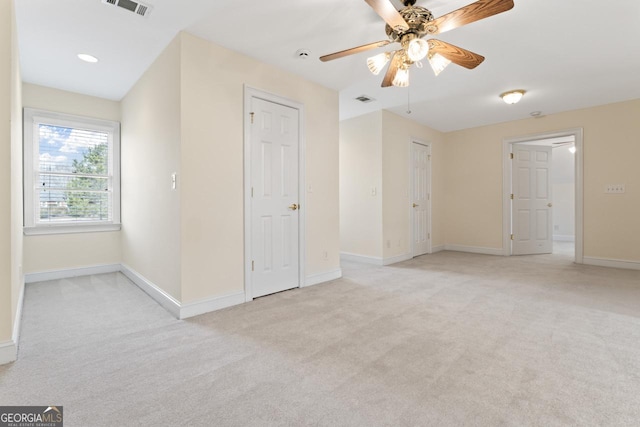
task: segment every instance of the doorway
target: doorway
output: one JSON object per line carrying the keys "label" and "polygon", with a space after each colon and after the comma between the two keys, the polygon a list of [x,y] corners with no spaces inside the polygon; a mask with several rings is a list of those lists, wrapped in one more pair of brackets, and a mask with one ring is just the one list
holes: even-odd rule
{"label": "doorway", "polygon": [[539,134],[505,140],[503,146],[503,248],[505,256],[516,255],[550,253],[572,257],[576,263],[583,263],[582,217],[583,213],[582,196],[582,129],[573,129],[568,131]]}
{"label": "doorway", "polygon": [[245,296],[246,302],[258,297],[298,287],[303,283],[304,247],[304,213],[305,203],[302,199],[304,184],[304,165],[302,133],[302,105],[252,88],[245,88],[245,144],[244,148],[245,202],[244,218],[245,226]]}
{"label": "doorway", "polygon": [[411,214],[412,258],[421,255],[431,253],[431,200],[430,196],[431,190],[431,145],[417,141],[411,141],[411,153],[410,157],[411,161],[411,191],[410,210]]}

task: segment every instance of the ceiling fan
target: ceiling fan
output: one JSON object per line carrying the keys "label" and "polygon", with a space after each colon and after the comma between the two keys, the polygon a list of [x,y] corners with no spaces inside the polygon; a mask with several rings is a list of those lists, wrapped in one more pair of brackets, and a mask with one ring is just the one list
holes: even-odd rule
{"label": "ceiling fan", "polygon": [[404,8],[398,11],[389,0],[365,0],[386,23],[386,33],[389,39],[368,44],[322,56],[320,60],[324,62],[400,42],[401,49],[391,52],[384,52],[367,59],[367,64],[373,74],[378,75],[389,61],[389,66],[382,82],[382,87],[394,86],[405,87],[409,85],[409,68],[415,63],[418,68],[422,67],[421,59],[427,58],[436,76],[451,62],[472,70],[484,61],[484,57],[475,53],[442,41],[434,39],[424,40],[424,37],[435,35],[509,10],[514,6],[513,0],[480,0],[435,19],[429,10],[420,6],[415,6],[416,0],[403,0]]}

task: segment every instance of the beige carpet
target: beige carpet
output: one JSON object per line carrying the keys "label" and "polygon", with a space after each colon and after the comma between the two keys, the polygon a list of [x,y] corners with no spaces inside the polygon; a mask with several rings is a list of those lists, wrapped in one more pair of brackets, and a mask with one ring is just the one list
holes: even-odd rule
{"label": "beige carpet", "polygon": [[567,256],[497,257],[449,252],[444,252],[385,267],[344,264],[344,279],[318,286],[286,292],[185,321],[178,321],[118,273],[27,285],[19,362],[0,367],[0,405],[64,405],[65,426],[478,426],[616,426],[640,424],[640,272],[574,265]]}

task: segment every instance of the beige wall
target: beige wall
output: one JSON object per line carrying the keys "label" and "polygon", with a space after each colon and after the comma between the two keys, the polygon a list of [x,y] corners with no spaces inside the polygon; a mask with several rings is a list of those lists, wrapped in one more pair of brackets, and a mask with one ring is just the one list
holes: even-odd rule
{"label": "beige wall", "polygon": [[[444,134],[388,111],[378,111],[340,122],[340,208],[341,252],[382,259],[409,255],[411,251],[410,202],[410,151],[412,140],[431,144],[432,153],[432,246],[444,245]],[[376,188],[376,196],[372,195],[372,188]]]}
{"label": "beige wall", "polygon": [[314,189],[306,196],[306,276],[339,270],[338,150],[338,93],[307,81],[297,76],[221,47],[186,33],[179,35],[182,51],[181,81],[182,85],[182,183],[181,218],[182,274],[182,301],[186,302],[243,291],[243,90],[244,84],[304,104],[304,136],[306,147],[306,184]]}
{"label": "beige wall", "polygon": [[182,177],[178,175],[178,189],[171,190],[171,173],[180,174],[180,148],[181,144],[180,125],[181,96],[180,91],[180,42],[177,38],[166,48],[125,97],[122,101],[121,181],[122,193],[122,262],[152,282],[177,299],[181,300],[180,265],[181,252],[180,233],[180,195],[183,186]]}
{"label": "beige wall", "polygon": [[[120,232],[102,232],[100,233],[85,233],[24,236],[24,273],[30,273],[42,272],[92,266],[121,263]],[[115,121],[120,121],[121,115],[119,102],[79,94],[31,84],[24,83],[22,87],[23,106],[57,112]]]}
{"label": "beige wall", "polygon": [[382,162],[383,184],[383,248],[384,258],[406,255],[411,253],[410,197],[411,184],[410,177],[410,145],[413,140],[431,144],[432,160],[431,182],[432,188],[432,247],[444,245],[444,193],[443,189],[444,183],[444,137],[442,133],[395,114],[388,111],[382,111]]}
{"label": "beige wall", "polygon": [[[305,110],[306,180],[313,188],[306,201],[306,275],[312,275],[337,270],[339,265],[337,156],[338,124],[338,98],[337,93],[271,67],[183,32],[172,42],[124,99],[122,103],[123,143],[122,153],[123,219],[122,243],[123,262],[183,303],[244,291],[243,196],[243,95],[244,84],[303,103]],[[170,190],[170,174],[178,172],[178,190]]]}
{"label": "beige wall", "polygon": [[[640,146],[637,142],[640,131],[640,100],[625,102],[556,114],[536,119],[528,119],[450,133],[446,135],[447,162],[446,167],[446,210],[447,224],[446,239],[448,244],[497,248],[502,248],[502,145],[505,138],[515,137],[574,128],[584,128],[584,256],[599,258],[640,262],[640,222],[637,218],[640,211],[640,175],[638,171],[637,161],[640,156]],[[617,195],[604,194],[606,184],[626,184],[626,193]]]}
{"label": "beige wall", "polygon": [[[379,258],[383,258],[383,236],[382,211],[383,189],[382,166],[382,112],[378,111],[340,122],[340,226],[341,252]],[[372,188],[376,188],[376,195],[372,194]]]}
{"label": "beige wall", "polygon": [[2,1],[0,5],[0,207],[0,257],[0,344],[10,340],[12,332],[12,294],[11,273],[12,269],[11,260],[11,216],[12,212],[11,207],[11,139],[12,135],[11,128],[12,107],[11,103],[12,65],[12,2]]}

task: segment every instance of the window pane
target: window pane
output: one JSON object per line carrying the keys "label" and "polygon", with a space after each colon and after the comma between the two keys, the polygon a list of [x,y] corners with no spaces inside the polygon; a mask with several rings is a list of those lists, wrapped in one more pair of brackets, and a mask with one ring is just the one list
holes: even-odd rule
{"label": "window pane", "polygon": [[72,190],[57,190],[51,191],[39,189],[39,194],[40,222],[63,222],[104,221],[111,220],[111,194],[108,192],[95,192]]}
{"label": "window pane", "polygon": [[104,175],[108,175],[108,133],[106,132],[70,128],[45,124],[39,124],[39,167],[41,172],[63,172]]}
{"label": "window pane", "polygon": [[104,191],[108,191],[108,178],[80,177],[72,174],[66,175],[62,175],[40,174],[38,184],[40,190],[81,190]]}

